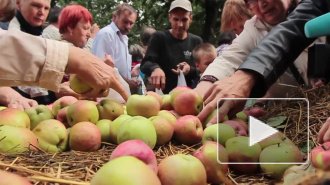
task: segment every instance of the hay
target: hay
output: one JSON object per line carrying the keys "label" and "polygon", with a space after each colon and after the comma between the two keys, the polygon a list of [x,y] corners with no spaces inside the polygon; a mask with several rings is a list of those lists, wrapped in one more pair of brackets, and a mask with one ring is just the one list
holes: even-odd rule
{"label": "hay", "polygon": [[[0,169],[16,173],[29,178],[33,184],[52,184],[56,185],[63,184],[84,185],[89,183],[96,172],[104,163],[108,162],[110,156],[116,145],[107,143],[103,143],[102,148],[96,152],[80,152],[74,151],[52,154],[41,152],[31,152],[27,154],[21,154],[12,156],[0,153]],[[330,86],[325,86],[317,89],[307,90],[298,89],[294,97],[301,97],[309,99],[310,109],[310,126],[309,139],[317,146],[317,134],[321,126],[329,116],[330,98]],[[289,115],[284,131],[286,135],[299,145],[305,145],[304,140],[306,140],[307,127],[304,120],[308,118],[305,109],[306,104],[303,103],[299,104],[290,102],[286,102],[268,109],[265,118],[275,116],[280,114]],[[186,154],[193,154],[202,144],[191,146],[180,145],[174,142],[171,142],[163,146],[157,147],[154,149],[158,162],[168,156],[179,153]],[[260,173],[253,175],[238,175],[231,171],[227,174],[227,179],[233,184],[275,184],[276,182],[270,179],[264,173]]]}

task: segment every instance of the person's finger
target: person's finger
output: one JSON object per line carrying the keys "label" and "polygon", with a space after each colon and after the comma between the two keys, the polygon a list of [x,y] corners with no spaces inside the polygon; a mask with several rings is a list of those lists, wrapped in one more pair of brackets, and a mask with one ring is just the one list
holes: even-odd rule
{"label": "person's finger", "polygon": [[28,102],[31,107],[34,107],[38,105],[37,101],[33,100],[31,100]]}
{"label": "person's finger", "polygon": [[205,106],[204,106],[202,110],[197,116],[202,123],[212,112],[215,108],[212,104],[210,104]]}
{"label": "person's finger", "polygon": [[[322,143],[329,142],[330,140],[330,129],[327,129],[326,132],[323,137],[322,142]],[[329,128],[329,127],[328,126],[328,128]]]}
{"label": "person's finger", "polygon": [[160,79],[160,84],[161,82],[160,86],[162,90],[165,89],[166,79],[166,77],[165,76],[161,76]]}
{"label": "person's finger", "polygon": [[127,101],[129,97],[129,96],[124,87],[120,82],[119,80],[115,78],[112,82],[111,81],[110,88],[111,88],[118,92],[122,97],[125,101]]}
{"label": "person's finger", "polygon": [[328,118],[321,128],[318,134],[318,141],[319,143],[323,143],[324,141],[323,142],[323,137],[324,137],[326,132],[327,132],[328,129],[329,131],[330,118]]}
{"label": "person's finger", "polygon": [[153,83],[154,85],[153,86],[158,89],[160,89],[160,79],[159,78],[161,77],[157,76],[154,76],[153,79]]}
{"label": "person's finger", "polygon": [[172,69],[172,73],[173,72],[178,75],[180,74],[180,70],[176,69],[178,70],[175,69]]}

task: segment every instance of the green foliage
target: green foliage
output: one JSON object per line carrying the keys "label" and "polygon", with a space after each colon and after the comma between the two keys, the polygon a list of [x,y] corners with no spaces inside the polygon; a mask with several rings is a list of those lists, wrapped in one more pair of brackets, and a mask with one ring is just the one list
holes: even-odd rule
{"label": "green foliage", "polygon": [[[124,0],[88,0],[90,1],[82,0],[52,0],[52,6],[56,5],[63,7],[71,3],[77,4],[81,5],[85,7],[90,11],[93,16],[94,22],[98,24],[102,28],[110,23],[112,19],[112,14],[116,7],[118,3],[123,2],[129,3],[136,9],[138,13],[138,17],[136,23],[131,31],[128,36],[130,39],[130,44],[140,44],[139,37],[140,32],[143,26],[145,25],[153,27],[157,30],[163,30],[170,29],[170,24],[168,20],[168,11],[172,0],[144,0],[140,1]],[[190,27],[189,32],[193,33],[197,35],[202,36],[204,31],[205,18],[205,14],[204,1],[191,0],[193,7],[193,21]],[[213,28],[213,33],[211,40],[214,44],[215,39],[219,32],[218,32],[220,24],[220,17],[221,13],[218,14],[217,20],[217,24],[215,28]],[[214,0],[223,4],[224,0]]]}

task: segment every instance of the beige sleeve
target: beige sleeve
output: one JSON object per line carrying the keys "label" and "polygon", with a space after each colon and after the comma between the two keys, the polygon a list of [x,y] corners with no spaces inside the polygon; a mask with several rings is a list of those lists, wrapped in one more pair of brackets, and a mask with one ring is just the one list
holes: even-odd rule
{"label": "beige sleeve", "polygon": [[92,52],[92,48],[94,39],[93,38],[89,38],[87,41],[86,45],[81,49],[83,49],[89,52]]}
{"label": "beige sleeve", "polygon": [[18,86],[22,85],[37,86],[43,87],[54,91],[58,91],[68,60],[69,50],[68,44],[59,41],[49,40],[27,34],[22,32],[17,29],[12,29],[9,31],[0,30],[0,86]]}
{"label": "beige sleeve", "polygon": [[231,76],[244,61],[255,46],[256,46],[259,39],[259,35],[255,27],[253,22],[246,22],[243,32],[238,36],[228,48],[227,50],[223,52],[208,66],[206,70],[203,74],[203,76],[210,75],[214,76],[220,80],[221,79]]}

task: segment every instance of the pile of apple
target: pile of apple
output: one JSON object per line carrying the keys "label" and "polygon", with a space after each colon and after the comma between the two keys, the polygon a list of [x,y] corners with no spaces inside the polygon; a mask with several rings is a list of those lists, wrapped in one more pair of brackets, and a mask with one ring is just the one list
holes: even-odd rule
{"label": "pile of apple", "polygon": [[[102,142],[110,142],[118,145],[111,155],[110,160],[95,175],[91,184],[195,184],[218,183],[222,182],[223,178],[227,173],[229,167],[239,173],[249,174],[254,173],[259,169],[259,165],[255,164],[249,165],[232,165],[220,164],[216,161],[226,162],[300,162],[302,158],[300,151],[293,143],[281,133],[250,147],[249,144],[247,118],[247,114],[243,112],[237,113],[237,118],[230,120],[226,117],[222,122],[206,127],[208,120],[214,116],[216,109],[203,124],[197,117],[203,106],[203,101],[201,96],[190,88],[181,86],[172,90],[170,94],[160,95],[154,92],[148,92],[144,95],[131,95],[124,106],[114,99],[104,99],[99,102],[95,102],[87,100],[79,100],[70,96],[62,97],[51,105],[42,105],[23,111],[8,108],[0,111],[0,152],[15,154],[33,150],[37,151],[41,149],[48,152],[61,152],[70,150],[85,151],[95,151],[99,149]],[[202,142],[203,146],[192,155],[179,154],[170,156],[162,160],[158,167],[155,155],[152,149],[156,146],[164,145],[172,139],[179,143],[190,146]],[[261,169],[275,178],[281,178],[284,170],[291,165],[266,165],[261,165]],[[217,131],[219,127],[219,137],[217,140]]]}

